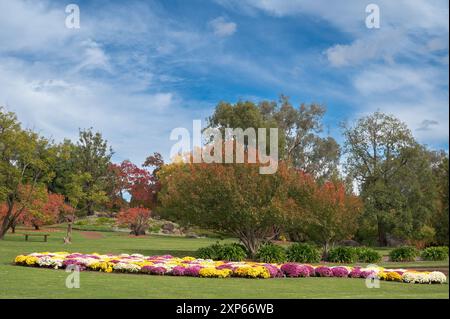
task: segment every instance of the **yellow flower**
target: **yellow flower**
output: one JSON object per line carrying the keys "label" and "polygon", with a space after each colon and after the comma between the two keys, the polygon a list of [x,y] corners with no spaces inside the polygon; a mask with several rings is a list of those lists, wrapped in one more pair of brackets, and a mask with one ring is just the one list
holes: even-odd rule
{"label": "yellow flower", "polygon": [[27,258],[27,256],[23,255],[18,255],[17,257],[16,255],[15,262],[15,263],[22,264],[20,263],[25,263]]}
{"label": "yellow flower", "polygon": [[225,269],[217,270],[216,268],[210,267],[206,267],[208,268],[204,268],[200,269],[199,274],[200,277],[219,278],[225,278],[230,276],[232,272],[230,269]]}
{"label": "yellow flower", "polygon": [[244,266],[236,269],[234,273],[235,275],[240,277],[255,278],[270,278],[270,274],[266,267],[260,266],[251,267],[249,266]]}
{"label": "yellow flower", "polygon": [[28,265],[32,265],[36,264],[36,263],[38,259],[37,257],[31,256],[27,256],[25,262]]}
{"label": "yellow flower", "polygon": [[381,271],[383,272],[379,272],[378,275],[381,280],[392,281],[397,281],[401,282],[402,280],[402,276],[398,273],[394,271]]}
{"label": "yellow flower", "polygon": [[192,261],[196,259],[196,258],[190,256],[186,256],[182,258],[182,261]]}

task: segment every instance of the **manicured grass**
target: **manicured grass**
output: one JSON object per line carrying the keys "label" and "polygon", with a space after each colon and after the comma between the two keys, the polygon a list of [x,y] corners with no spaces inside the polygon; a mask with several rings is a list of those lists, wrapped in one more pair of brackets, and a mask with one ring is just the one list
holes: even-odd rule
{"label": "manicured grass", "polygon": [[449,298],[449,284],[437,285],[415,285],[392,282],[381,282],[380,288],[367,289],[363,279],[318,278],[253,280],[236,278],[220,279],[161,276],[152,276],[136,274],[108,274],[96,272],[81,272],[81,287],[77,289],[68,289],[65,285],[65,280],[68,274],[63,270],[40,269],[12,265],[15,255],[34,252],[51,251],[114,253],[140,253],[146,255],[172,254],[178,256],[192,255],[197,248],[215,243],[215,239],[202,238],[198,239],[161,236],[148,236],[135,238],[122,233],[102,232],[99,238],[86,238],[82,232],[74,232],[73,245],[62,245],[63,232],[52,232],[48,242],[39,242],[37,237],[26,243],[20,234],[8,234],[4,240],[0,242],[0,298]]}

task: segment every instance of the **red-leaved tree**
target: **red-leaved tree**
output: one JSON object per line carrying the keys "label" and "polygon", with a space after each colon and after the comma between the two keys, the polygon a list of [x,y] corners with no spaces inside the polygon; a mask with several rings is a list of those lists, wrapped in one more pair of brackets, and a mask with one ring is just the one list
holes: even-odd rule
{"label": "red-leaved tree", "polygon": [[131,230],[131,234],[133,234],[137,236],[141,235],[145,235],[145,231],[148,227],[148,222],[152,212],[148,209],[143,207],[136,207],[134,208],[129,208],[119,213],[117,217],[118,223],[125,224],[129,226]]}

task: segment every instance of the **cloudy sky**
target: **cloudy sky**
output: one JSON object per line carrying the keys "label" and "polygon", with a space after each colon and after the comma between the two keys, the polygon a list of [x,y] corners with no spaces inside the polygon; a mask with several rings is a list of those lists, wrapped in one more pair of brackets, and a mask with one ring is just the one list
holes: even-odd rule
{"label": "cloudy sky", "polygon": [[[140,164],[148,154],[159,151],[167,157],[174,142],[169,140],[170,131],[176,127],[192,128],[192,119],[205,119],[220,100],[234,102],[247,99],[257,102],[264,99],[276,100],[280,94],[288,95],[295,104],[317,102],[327,106],[326,130],[341,142],[339,123],[344,120],[351,120],[378,109],[395,115],[407,123],[418,140],[435,148],[448,148],[449,108],[448,1],[412,0],[385,1],[221,0],[210,1],[190,0],[152,1],[71,1],[80,7],[80,29],[69,29],[65,24],[67,2],[44,0],[0,0],[0,104],[17,113],[23,124],[59,141],[64,137],[75,139],[79,128],[93,127],[102,132],[114,148],[116,162],[127,158]],[[380,29],[366,28],[366,5],[374,2],[380,9]]]}

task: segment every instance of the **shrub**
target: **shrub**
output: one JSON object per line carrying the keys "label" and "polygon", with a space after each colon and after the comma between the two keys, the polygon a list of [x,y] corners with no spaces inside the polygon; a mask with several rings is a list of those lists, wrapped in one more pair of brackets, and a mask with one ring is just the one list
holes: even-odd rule
{"label": "shrub", "polygon": [[380,261],[382,257],[380,253],[379,253],[375,250],[371,248],[363,247],[356,247],[358,248],[354,248],[356,252],[357,257],[357,261],[365,263],[375,263]]}
{"label": "shrub", "polygon": [[423,250],[421,254],[421,258],[425,260],[435,261],[439,261],[446,260],[448,257],[448,247],[428,247]]}
{"label": "shrub", "polygon": [[242,261],[247,257],[247,253],[245,249],[242,245],[236,243],[226,244],[222,245],[218,243],[212,245],[207,247],[203,247],[197,250],[196,257],[204,259],[222,260],[233,261]]}
{"label": "shrub", "polygon": [[110,218],[106,217],[99,217],[95,220],[95,224],[98,225],[106,225],[113,224],[114,222],[114,220]]}
{"label": "shrub", "polygon": [[417,251],[414,247],[404,246],[402,247],[396,248],[391,251],[389,255],[390,260],[395,262],[414,261],[416,256],[418,255]]}
{"label": "shrub", "polygon": [[357,254],[355,249],[352,247],[338,247],[330,249],[330,250],[327,257],[327,260],[331,262],[340,263],[351,263],[355,262],[357,258]]}
{"label": "shrub", "polygon": [[320,252],[317,248],[313,246],[308,244],[294,243],[287,250],[287,260],[292,262],[307,263],[316,263],[320,262],[321,258]]}
{"label": "shrub", "polygon": [[280,246],[272,244],[273,243],[266,243],[260,247],[256,254],[256,259],[261,262],[272,263],[280,263],[286,261],[286,253],[284,248]]}
{"label": "shrub", "polygon": [[222,247],[219,243],[217,243],[207,247],[202,247],[197,250],[196,255],[197,258],[206,259],[220,260]]}
{"label": "shrub", "polygon": [[220,260],[235,261],[240,261],[244,260],[247,256],[246,248],[239,244],[235,243],[230,243],[232,244],[227,244],[223,245],[220,251]]}

